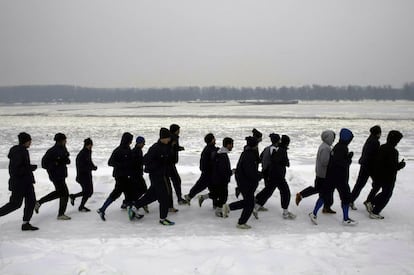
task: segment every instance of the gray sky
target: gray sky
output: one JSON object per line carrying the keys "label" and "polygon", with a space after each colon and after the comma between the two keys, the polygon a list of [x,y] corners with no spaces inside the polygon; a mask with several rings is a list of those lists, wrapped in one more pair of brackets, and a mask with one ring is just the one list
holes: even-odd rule
{"label": "gray sky", "polygon": [[0,86],[27,84],[65,84],[98,87],[208,86],[212,85],[237,86],[297,86],[310,84],[333,85],[391,85],[397,87],[414,80],[414,1],[410,0],[297,0],[256,0],[252,1],[238,0],[112,0],[40,0],[36,1],[18,0],[1,0],[0,5]]}

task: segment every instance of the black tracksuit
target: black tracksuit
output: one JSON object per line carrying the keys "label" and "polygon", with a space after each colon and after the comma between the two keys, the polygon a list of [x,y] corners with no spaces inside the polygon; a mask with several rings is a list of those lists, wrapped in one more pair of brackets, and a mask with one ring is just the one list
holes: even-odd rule
{"label": "black tracksuit", "polygon": [[212,177],[212,182],[210,186],[210,196],[213,200],[213,206],[221,208],[227,202],[228,196],[228,185],[230,181],[232,174],[231,164],[228,155],[228,150],[223,147],[216,153],[215,153],[213,170]]}
{"label": "black tracksuit", "polygon": [[160,141],[151,146],[144,157],[145,172],[148,172],[151,183],[150,187],[143,197],[142,197],[133,205],[138,209],[155,201],[158,200],[159,204],[160,219],[164,219],[168,217],[169,201],[171,193],[171,184],[169,181],[169,166],[171,162],[171,148],[169,144],[164,144]]}
{"label": "black tracksuit", "polygon": [[143,176],[143,169],[144,161],[142,149],[137,146],[135,146],[132,150],[133,172],[131,177],[132,187],[133,192],[132,195],[135,201],[145,194],[148,188],[147,187],[145,180]]}
{"label": "black tracksuit", "polygon": [[351,201],[353,202],[357,199],[360,194],[361,190],[363,189],[366,184],[369,177],[373,178],[372,177],[374,167],[374,163],[380,146],[379,139],[376,135],[370,135],[366,141],[363,147],[361,157],[359,160],[360,168],[357,180],[353,188],[351,195],[352,196]]}
{"label": "black tracksuit", "polygon": [[34,188],[35,179],[34,178],[33,171],[38,167],[35,165],[31,165],[28,149],[22,145],[15,145],[10,150],[8,156],[10,160],[9,165],[9,173],[10,177],[9,182],[9,189],[12,193],[9,202],[0,208],[0,216],[3,216],[20,208],[24,199],[25,203],[23,221],[29,222],[32,216],[36,200]]}
{"label": "black tracksuit", "polygon": [[[381,145],[375,162],[373,176],[373,188],[368,197],[367,201],[370,201],[374,207],[373,212],[375,214],[379,214],[385,207],[389,201],[392,195],[395,184],[396,179],[397,171],[401,169],[405,166],[405,163],[398,161],[399,155],[398,151],[395,147],[399,140],[397,141],[390,140],[385,144]],[[380,193],[376,195],[376,193],[381,189]]]}
{"label": "black tracksuit", "polygon": [[260,175],[258,169],[259,160],[257,156],[257,149],[246,146],[239,159],[236,170],[236,174],[235,174],[237,185],[243,197],[243,200],[237,201],[230,204],[229,205],[230,210],[244,209],[243,210],[239,219],[238,224],[245,224],[250,217],[253,211],[255,203],[255,199],[254,194],[258,186],[258,183],[260,179]]}
{"label": "black tracksuit", "polygon": [[119,146],[113,151],[109,160],[108,161],[108,165],[113,167],[113,176],[116,182],[113,190],[108,197],[114,201],[123,193],[125,194],[125,201],[133,201],[133,191],[131,181],[130,179],[133,173],[133,164],[132,151],[130,148],[130,138],[124,135],[121,140],[120,146]]}
{"label": "black tracksuit", "polygon": [[350,188],[348,183],[349,177],[349,168],[352,162],[352,158],[353,154],[349,152],[348,147],[349,141],[340,140],[334,147],[332,151],[328,166],[326,181],[327,179],[327,184],[337,189],[339,193],[341,201],[343,205],[348,205],[351,201],[351,195]]}
{"label": "black tracksuit", "polygon": [[82,192],[73,195],[74,198],[82,196],[82,200],[80,206],[80,208],[84,207],[85,203],[86,203],[87,199],[91,197],[93,193],[92,171],[97,169],[96,165],[92,161],[91,154],[92,156],[92,151],[85,147],[77,154],[76,160],[76,168],[77,172],[76,181],[80,184],[82,188]]}
{"label": "black tracksuit", "polygon": [[191,189],[190,188],[189,197],[191,198],[195,197],[199,193],[205,189],[211,186],[213,179],[213,169],[214,163],[213,161],[218,148],[213,144],[206,145],[201,154],[200,163],[200,167],[201,173],[200,177]]}
{"label": "black tracksuit", "polygon": [[[171,136],[170,147],[171,145],[171,159],[169,175],[170,178],[172,183],[178,200],[182,200],[181,178],[180,177],[177,170],[176,165],[178,163],[179,157],[179,151],[182,151],[183,149],[184,148],[179,145],[179,136],[172,133]],[[171,193],[170,203],[170,207],[174,206],[173,205],[172,199],[172,195]]]}
{"label": "black tracksuit", "polygon": [[286,167],[290,167],[290,164],[287,153],[287,147],[283,144],[279,144],[276,150],[272,152],[271,157],[271,164],[269,168],[269,183],[267,187],[260,193],[256,196],[258,205],[264,205],[273,193],[276,187],[278,188],[280,193],[281,199],[281,205],[282,209],[287,209],[289,205],[291,196],[289,187],[287,182],[285,178],[286,172]]}
{"label": "black tracksuit", "polygon": [[42,167],[46,169],[48,173],[50,179],[54,185],[55,191],[52,192],[41,198],[38,202],[41,204],[58,198],[60,199],[58,215],[60,216],[64,214],[66,210],[68,199],[69,194],[67,186],[65,180],[67,176],[67,165],[70,164],[69,153],[64,145],[56,143],[53,147],[48,150],[42,159]]}

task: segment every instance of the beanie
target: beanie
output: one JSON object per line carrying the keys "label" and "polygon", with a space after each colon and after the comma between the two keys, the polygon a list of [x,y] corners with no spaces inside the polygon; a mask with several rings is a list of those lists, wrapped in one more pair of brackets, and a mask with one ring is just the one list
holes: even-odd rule
{"label": "beanie", "polygon": [[160,139],[169,138],[171,137],[171,135],[170,131],[166,128],[162,127],[164,128],[161,128],[159,133]]}
{"label": "beanie", "polygon": [[281,140],[281,144],[285,146],[286,148],[290,143],[290,137],[286,135],[282,135]]}
{"label": "beanie", "polygon": [[352,141],[353,137],[354,137],[352,131],[346,128],[342,128],[340,131],[340,140],[346,141],[348,142]]}
{"label": "beanie", "polygon": [[214,136],[212,133],[208,133],[205,137],[204,139],[205,143],[209,144],[210,143],[212,142],[215,137]]}
{"label": "beanie", "polygon": [[55,133],[54,140],[54,141],[59,142],[65,140],[66,140],[66,138],[65,134],[61,133],[57,133],[56,135]]}
{"label": "beanie", "polygon": [[279,134],[273,133],[272,132],[269,136],[272,143],[272,144],[276,144],[279,143],[280,139],[280,138]]}
{"label": "beanie", "polygon": [[138,144],[145,143],[145,141],[144,137],[140,136],[139,135],[136,139],[136,143]]}
{"label": "beanie", "polygon": [[396,146],[402,138],[403,137],[402,133],[396,130],[391,130],[388,134],[387,139],[387,143],[392,144],[394,146]]}
{"label": "beanie", "polygon": [[93,140],[92,142],[91,137],[90,139],[89,137],[85,139],[84,142],[84,146],[93,145]]}
{"label": "beanie", "polygon": [[262,138],[262,133],[255,128],[252,130],[253,136],[254,137],[258,140],[261,140]]}
{"label": "beanie", "polygon": [[376,125],[370,128],[370,132],[372,135],[376,135],[381,134],[382,130],[381,132],[381,127],[378,125]]}
{"label": "beanie", "polygon": [[258,141],[256,137],[249,136],[245,138],[247,143],[247,146],[252,147],[254,147],[258,145]]}
{"label": "beanie", "polygon": [[30,135],[29,134],[25,132],[22,132],[18,134],[18,136],[19,144],[23,144],[31,140],[32,140]]}
{"label": "beanie", "polygon": [[170,132],[173,133],[174,133],[180,129],[180,126],[176,124],[171,124],[170,127]]}

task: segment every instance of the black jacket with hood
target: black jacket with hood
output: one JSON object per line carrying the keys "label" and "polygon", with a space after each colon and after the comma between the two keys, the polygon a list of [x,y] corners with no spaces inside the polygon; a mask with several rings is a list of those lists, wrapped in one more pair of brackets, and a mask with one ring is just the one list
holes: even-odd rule
{"label": "black jacket with hood", "polygon": [[133,172],[132,165],[132,152],[130,146],[133,138],[132,134],[128,133],[124,133],[121,139],[120,145],[113,151],[109,160],[108,161],[108,165],[113,167],[113,177],[117,178],[118,177],[127,177],[132,176]]}

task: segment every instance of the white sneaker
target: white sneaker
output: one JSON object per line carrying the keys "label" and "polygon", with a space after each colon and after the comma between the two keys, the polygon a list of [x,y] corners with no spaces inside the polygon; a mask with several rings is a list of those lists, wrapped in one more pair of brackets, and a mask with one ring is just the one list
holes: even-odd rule
{"label": "white sneaker", "polygon": [[251,229],[251,226],[246,224],[237,224],[237,226],[236,227],[240,229]]}
{"label": "white sneaker", "polygon": [[353,220],[349,218],[347,219],[349,220],[345,220],[341,223],[343,223],[343,225],[348,226],[354,226],[358,224],[358,222]]}
{"label": "white sneaker", "polygon": [[230,211],[230,209],[228,205],[229,204],[224,204],[222,208],[222,214],[223,218],[227,218]]}
{"label": "white sneaker", "polygon": [[292,220],[296,218],[296,215],[290,212],[284,212],[283,214],[283,218],[286,219],[290,219]]}
{"label": "white sneaker", "polygon": [[57,217],[58,220],[69,220],[72,218],[64,214]]}
{"label": "white sneaker", "polygon": [[39,211],[41,204],[37,201],[36,201],[34,209],[35,213],[38,214],[39,212]]}
{"label": "white sneaker", "polygon": [[308,214],[312,223],[316,225],[318,224],[317,221],[317,217],[318,216],[314,215],[312,212]]}
{"label": "white sneaker", "polygon": [[373,206],[371,202],[365,201],[364,204],[368,213],[372,213],[373,209]]}
{"label": "white sneaker", "polygon": [[357,210],[357,208],[353,202],[351,203],[349,204],[351,205],[349,205],[352,210]]}
{"label": "white sneaker", "polygon": [[222,208],[218,208],[218,206],[215,210],[215,214],[218,218],[219,217],[223,218]]}
{"label": "white sneaker", "polygon": [[190,205],[191,198],[190,197],[187,193],[185,196],[184,194],[184,200],[186,200],[187,204]]}
{"label": "white sneaker", "polygon": [[379,214],[375,214],[371,212],[369,215],[370,218],[373,219],[384,219],[384,216],[383,216]]}

